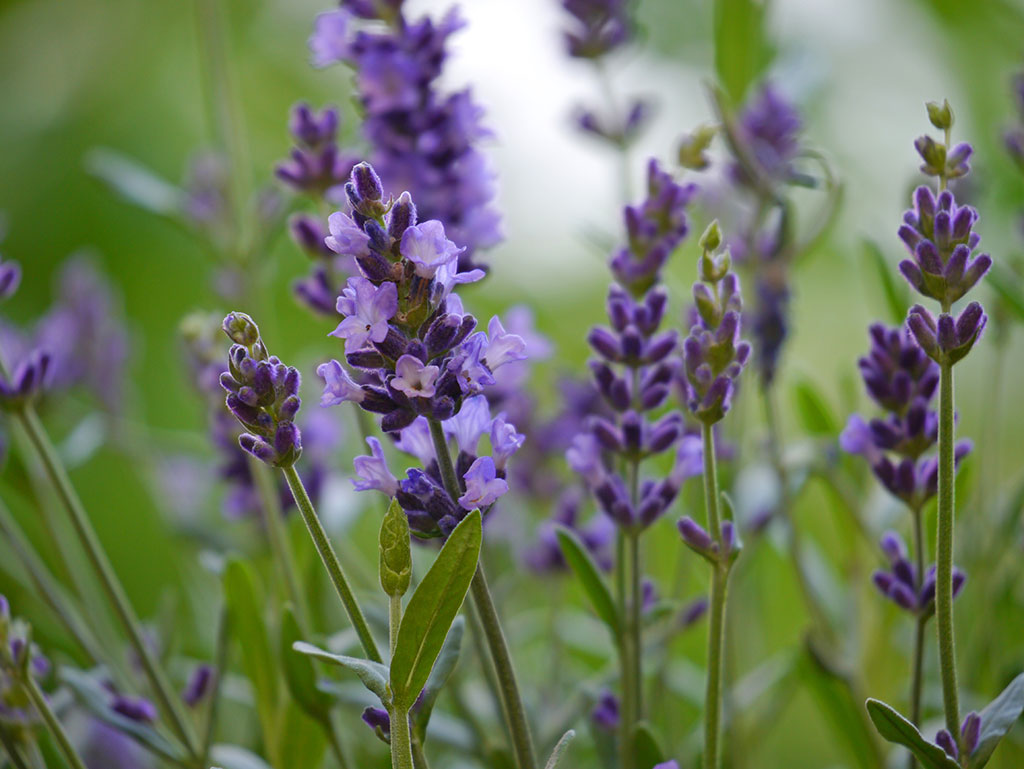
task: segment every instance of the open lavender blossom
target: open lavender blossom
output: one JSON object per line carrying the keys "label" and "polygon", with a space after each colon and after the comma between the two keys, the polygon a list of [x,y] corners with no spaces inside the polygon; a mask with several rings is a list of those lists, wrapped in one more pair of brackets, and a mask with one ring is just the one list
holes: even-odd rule
{"label": "open lavender blossom", "polygon": [[[359,164],[345,188],[351,211],[333,213],[330,247],[353,258],[361,274],[351,277],[335,305],[343,318],[331,335],[344,340],[347,367],[335,359],[317,368],[325,383],[322,405],[336,405],[349,400],[370,413],[381,414],[381,428],[396,438],[398,447],[419,458],[423,468],[412,468],[401,485],[388,468],[381,444],[370,438],[371,456],[357,458],[358,490],[374,489],[397,498],[409,515],[412,529],[425,536],[447,534],[470,509],[487,509],[506,491],[505,464],[524,439],[502,415],[492,417],[483,389],[496,383],[495,374],[502,366],[525,359],[525,340],[507,331],[498,317],[491,318],[486,331],[475,331],[477,320],[464,309],[454,287],[480,279],[483,271],[456,272],[461,248],[447,237],[445,227],[437,220],[420,221],[410,193],[385,200],[381,181],[369,164]],[[442,424],[445,435],[456,439],[459,449],[456,468],[461,493],[454,498],[445,488],[430,435],[430,421]],[[485,433],[491,440],[492,456],[478,456],[476,445]]]}

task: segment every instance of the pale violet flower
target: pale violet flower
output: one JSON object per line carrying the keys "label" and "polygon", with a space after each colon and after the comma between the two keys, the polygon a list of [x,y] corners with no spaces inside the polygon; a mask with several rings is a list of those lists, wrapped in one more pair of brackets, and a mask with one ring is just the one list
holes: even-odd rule
{"label": "pale violet flower", "polygon": [[445,235],[443,224],[436,220],[429,220],[406,229],[402,236],[400,248],[401,254],[415,265],[414,270],[418,276],[428,279],[433,278],[440,267],[457,262],[458,254],[466,249],[457,247]]}
{"label": "pale violet flower", "polygon": [[410,425],[400,431],[400,436],[396,444],[397,449],[415,456],[425,468],[436,458],[429,426],[427,419],[419,415]]}
{"label": "pale violet flower", "polygon": [[474,461],[463,477],[466,487],[466,493],[457,500],[466,510],[483,509],[493,504],[497,499],[508,491],[508,485],[505,480],[497,477],[495,464],[492,458],[488,456],[483,456]]}
{"label": "pale violet flower", "polygon": [[369,254],[369,236],[346,213],[336,212],[330,215],[328,219],[328,226],[330,234],[324,240],[325,245],[333,251],[341,255],[354,257],[365,256]]}
{"label": "pale violet flower", "polygon": [[489,430],[491,425],[491,417],[489,405],[485,395],[477,395],[463,400],[462,408],[455,416],[443,422],[445,433],[450,436],[454,436],[461,452],[476,456],[478,442],[481,436]]}
{"label": "pale violet flower", "polygon": [[395,364],[396,376],[390,380],[391,387],[411,398],[430,398],[434,396],[436,391],[436,383],[440,370],[438,366],[426,365],[416,357],[411,355],[402,355]]}
{"label": "pale violet flower", "polygon": [[321,406],[331,406],[338,405],[343,402],[350,401],[358,403],[363,401],[365,394],[360,385],[353,381],[347,372],[337,360],[331,360],[318,366],[317,374],[326,381],[321,399]]}
{"label": "pale violet flower", "polygon": [[492,372],[508,362],[526,359],[526,344],[522,338],[514,334],[506,332],[499,318],[494,315],[488,325],[488,342],[483,357],[486,364]]}
{"label": "pale violet flower", "polygon": [[374,436],[366,439],[373,456],[362,455],[355,458],[353,462],[356,473],[359,479],[352,479],[354,488],[359,491],[370,490],[378,490],[393,498],[399,487],[397,479],[389,470],[380,442]]}
{"label": "pale violet flower", "polygon": [[346,339],[345,352],[352,352],[365,346],[367,341],[382,342],[387,336],[389,328],[388,322],[398,310],[397,289],[395,283],[387,282],[378,287],[368,280],[359,276],[349,278],[347,286],[337,300],[337,311],[346,317],[330,335]]}
{"label": "pale violet flower", "polygon": [[341,9],[319,14],[316,18],[314,24],[314,30],[308,41],[309,48],[312,55],[312,63],[314,67],[323,68],[348,58],[349,50],[347,35],[349,23],[351,16],[347,11]]}
{"label": "pale violet flower", "polygon": [[515,426],[506,420],[503,414],[495,418],[491,424],[490,437],[494,459],[498,469],[503,469],[507,461],[523,444],[525,440],[525,435],[517,432]]}

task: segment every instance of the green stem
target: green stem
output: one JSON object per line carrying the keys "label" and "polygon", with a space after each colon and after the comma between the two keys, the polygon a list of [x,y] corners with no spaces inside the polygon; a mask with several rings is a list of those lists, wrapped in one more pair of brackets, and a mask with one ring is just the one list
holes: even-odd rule
{"label": "green stem", "polygon": [[160,707],[193,759],[199,755],[198,741],[180,699],[169,683],[158,661],[145,639],[140,622],[123,589],[90,522],[83,506],[51,442],[31,405],[27,405],[15,414],[28,435],[70,518],[77,535],[102,586],[137,654]]}
{"label": "green stem", "polygon": [[84,762],[71,743],[62,725],[56,717],[34,679],[31,675],[25,674],[21,681],[23,688],[37,711],[40,715],[54,738],[61,753],[72,769],[86,769]]}
{"label": "green stem", "polygon": [[268,539],[272,552],[284,579],[287,595],[294,608],[298,625],[306,633],[310,632],[309,615],[304,594],[301,589],[293,556],[288,540],[277,487],[274,482],[274,477],[269,467],[254,457],[248,459],[258,491],[264,515]]}
{"label": "green stem", "polygon": [[[725,614],[729,568],[729,556],[722,556],[713,567],[709,606],[708,661],[705,712],[705,740],[703,763],[705,769],[717,769],[721,765],[720,744],[720,726],[722,715],[722,674],[725,640]],[[719,553],[724,552],[719,501],[720,494],[718,482],[713,429],[710,424],[703,424],[702,429],[704,464],[704,491],[708,525],[713,539],[719,546]]]}
{"label": "green stem", "polygon": [[[503,714],[519,769],[535,769],[536,765],[531,734],[507,642],[481,564],[478,564],[470,589],[471,600],[477,613],[497,679]],[[432,440],[445,488],[454,501],[459,497],[459,485],[441,422],[432,418],[429,422]]]}
{"label": "green stem", "polygon": [[393,704],[391,710],[391,753],[393,769],[414,769],[412,755],[408,708]]}
{"label": "green stem", "polygon": [[0,723],[0,745],[2,745],[11,763],[15,769],[28,769],[24,759],[21,755],[20,751],[12,736],[4,726]]}
{"label": "green stem", "polygon": [[393,655],[397,644],[398,632],[402,617],[402,603],[400,595],[391,595],[389,603],[389,647],[391,655]]}
{"label": "green stem", "polygon": [[495,606],[481,565],[479,563],[471,585],[471,598],[478,613],[498,680],[502,709],[519,769],[536,769],[531,732],[520,693],[511,657]]}
{"label": "green stem", "polygon": [[300,478],[294,466],[281,468],[317,551],[328,573],[334,587],[358,636],[365,654],[372,662],[383,662],[375,641],[326,532],[323,527]]}
{"label": "green stem", "polygon": [[936,618],[940,667],[946,727],[955,739],[959,739],[960,721],[954,639],[953,600],[952,579],[955,499],[954,492],[955,460],[954,455],[954,385],[952,364],[945,362],[940,365],[940,395],[938,440],[939,448],[936,560]]}

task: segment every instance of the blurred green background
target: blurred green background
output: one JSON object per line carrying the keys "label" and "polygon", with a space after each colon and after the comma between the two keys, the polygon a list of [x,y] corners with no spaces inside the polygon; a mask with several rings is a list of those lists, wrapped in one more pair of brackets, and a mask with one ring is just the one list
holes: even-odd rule
{"label": "blurred green background", "polygon": [[[201,21],[213,0],[190,3],[125,0],[40,0],[0,3],[0,199],[7,232],[0,249],[24,266],[23,288],[3,312],[16,323],[36,318],[50,302],[56,270],[68,253],[92,250],[121,294],[132,335],[131,384],[125,419],[153,447],[203,453],[204,411],[188,380],[176,331],[182,316],[193,309],[253,311],[274,351],[305,366],[337,352],[326,326],[295,305],[288,286],[308,265],[285,236],[260,260],[259,307],[226,308],[214,292],[211,256],[178,226],[124,203],[87,172],[86,159],[96,147],[114,148],[175,183],[183,178],[190,158],[215,144]],[[956,138],[976,145],[972,193],[982,213],[983,246],[1004,263],[1024,250],[1016,219],[1024,208],[1024,183],[1003,154],[999,135],[1013,115],[1008,77],[1024,66],[1024,3],[1006,1],[781,0],[768,8],[766,36],[774,55],[770,72],[801,100],[809,140],[831,158],[847,186],[841,220],[795,274],[793,338],[785,353],[782,380],[785,431],[794,450],[821,451],[829,442],[805,443],[789,392],[798,381],[814,383],[840,420],[864,403],[854,361],[867,348],[866,324],[887,314],[877,273],[865,255],[864,238],[875,240],[894,269],[903,248],[894,234],[916,175],[912,140],[927,128],[923,102],[948,97],[957,112]],[[489,255],[493,275],[467,295],[480,317],[517,303],[529,304],[558,353],[537,371],[539,390],[560,370],[578,368],[588,355],[582,340],[589,325],[601,321],[607,280],[603,247],[622,237],[615,159],[573,134],[567,118],[573,103],[598,93],[589,72],[565,61],[558,42],[562,16],[556,0],[468,0],[462,4],[470,26],[458,35],[448,78],[453,87],[469,82],[488,112],[508,238]],[[958,603],[958,631],[967,706],[981,705],[1024,665],[1024,596],[1015,575],[1022,555],[1019,529],[1009,541],[987,542],[986,521],[1021,479],[1023,414],[1016,387],[1024,370],[1021,332],[1009,326],[998,347],[992,332],[958,374],[959,431],[976,442],[960,504],[961,563],[988,563],[1002,589],[981,594],[973,577]],[[318,2],[228,0],[221,46],[241,123],[246,175],[253,187],[272,183],[273,164],[288,152],[287,111],[299,99],[347,108],[344,134],[358,141],[349,81],[342,70],[313,71],[305,45]],[[216,583],[193,574],[197,549],[183,544],[132,452],[111,442],[74,468],[73,476],[134,602],[145,617],[193,582],[212,590]],[[656,121],[633,156],[637,183],[647,154],[671,159],[677,136],[712,116],[703,85],[715,70],[710,8],[692,0],[647,0],[638,5],[643,44],[612,72],[616,89],[652,96],[658,105]],[[771,543],[755,550],[735,580],[733,668],[739,676],[800,646],[807,619],[782,554]],[[811,686],[796,679],[785,708],[735,765],[820,767],[853,765]],[[856,614],[860,629],[848,648],[851,664],[864,666],[871,694],[902,701],[909,630],[896,611],[865,589],[845,609]],[[845,582],[866,584],[879,556],[851,534],[823,488],[804,493],[796,516]],[[704,569],[684,559],[666,518],[663,536],[650,536],[646,570],[690,596],[703,591]],[[511,631],[525,680],[542,681],[553,641],[523,624]],[[703,630],[680,637],[671,678],[680,690],[699,689]],[[698,710],[676,695],[657,721],[677,747],[696,725]],[[764,444],[759,404],[740,398],[735,439],[756,454]],[[694,271],[692,250],[682,250],[668,278],[674,308],[683,308]],[[71,402],[50,408],[46,421],[61,440],[72,435],[88,404]],[[208,653],[213,595],[196,613],[191,654]],[[535,605],[547,586],[535,581],[509,598],[508,617]],[[352,529],[351,549],[370,548],[376,524],[366,515]],[[23,497],[0,480],[0,492],[32,531],[35,527]],[[877,524],[901,521],[867,481]],[[991,766],[1024,766],[1024,748],[1002,747]],[[516,576],[508,552],[488,555],[509,570],[497,582]],[[432,1],[412,5],[439,14],[449,3]],[[343,471],[355,445],[337,459]],[[19,592],[5,575],[0,590]],[[934,710],[937,689],[925,693]]]}

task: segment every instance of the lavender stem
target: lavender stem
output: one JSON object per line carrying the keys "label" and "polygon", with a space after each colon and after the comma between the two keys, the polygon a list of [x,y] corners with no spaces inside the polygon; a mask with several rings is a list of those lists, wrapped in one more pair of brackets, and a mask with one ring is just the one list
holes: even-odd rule
{"label": "lavender stem", "polygon": [[[722,671],[724,658],[725,630],[724,622],[730,561],[726,555],[713,565],[709,612],[708,655],[708,667],[705,712],[705,743],[703,761],[704,769],[717,769],[721,765],[720,744],[720,727],[722,703]],[[704,491],[708,525],[713,539],[718,545],[720,553],[724,553],[721,519],[719,505],[719,489],[713,429],[712,424],[704,423],[702,427],[704,471]]]}
{"label": "lavender stem", "polygon": [[[536,769],[532,738],[511,657],[497,611],[481,565],[479,562],[470,589],[471,599],[479,619],[497,677],[503,715],[508,730],[519,769]],[[460,496],[459,485],[442,425],[438,420],[430,419],[429,423],[432,440],[445,488],[452,498],[456,499]]]}
{"label": "lavender stem", "polygon": [[334,587],[358,636],[364,652],[371,661],[378,662],[383,661],[375,641],[326,532],[323,527],[303,484],[293,465],[281,468],[301,515]]}
{"label": "lavender stem", "polygon": [[138,618],[102,547],[83,506],[52,444],[32,406],[27,403],[16,415],[27,434],[71,519],[77,535],[104,590],[137,653],[161,709],[169,719],[172,728],[192,757],[197,757],[199,752],[198,742],[178,695],[172,688],[155,656],[146,641]]}
{"label": "lavender stem", "polygon": [[960,735],[960,721],[954,639],[953,604],[953,549],[955,500],[954,495],[955,462],[954,457],[954,384],[952,364],[946,361],[940,364],[940,391],[938,445],[939,451],[936,562],[936,620],[938,636],[940,667],[946,727],[952,735]]}
{"label": "lavender stem", "polygon": [[51,709],[44,695],[32,675],[24,675],[21,681],[22,686],[36,710],[40,714],[64,758],[72,769],[87,769],[84,762],[71,743],[63,727]]}

